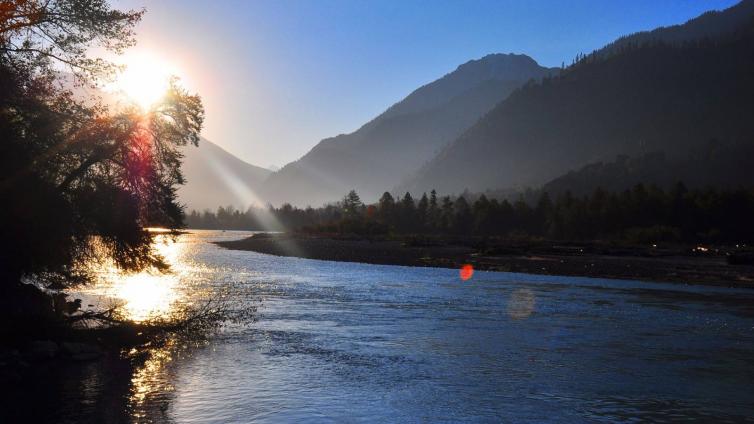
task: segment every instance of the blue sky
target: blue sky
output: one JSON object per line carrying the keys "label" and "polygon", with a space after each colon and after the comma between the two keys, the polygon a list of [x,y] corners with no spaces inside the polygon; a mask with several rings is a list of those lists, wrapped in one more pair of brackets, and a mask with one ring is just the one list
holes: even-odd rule
{"label": "blue sky", "polygon": [[147,14],[137,30],[139,43],[135,50],[149,51],[176,65],[189,88],[203,96],[207,114],[205,136],[246,161],[262,166],[281,165],[298,158],[323,138],[352,131],[418,87],[444,75],[466,61],[492,53],[525,53],[545,66],[559,66],[581,52],[587,53],[624,34],[683,22],[707,10],[722,9],[737,3],[733,0],[551,0],[445,1],[277,0],[261,1],[159,0],[113,0],[113,5],[122,8],[147,7]]}

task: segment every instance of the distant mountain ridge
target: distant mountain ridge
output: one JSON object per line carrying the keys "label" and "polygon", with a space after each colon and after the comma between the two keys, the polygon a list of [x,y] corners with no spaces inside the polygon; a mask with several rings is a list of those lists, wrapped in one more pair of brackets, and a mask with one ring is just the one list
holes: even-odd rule
{"label": "distant mountain ridge", "polygon": [[[459,193],[466,189],[473,191],[511,187],[537,186],[588,163],[611,159],[620,154],[637,155],[650,151],[663,151],[672,157],[703,146],[713,140],[733,145],[754,143],[754,75],[754,1],[748,0],[723,12],[709,13],[686,24],[653,33],[660,37],[653,42],[626,42],[608,55],[598,54],[587,56],[555,78],[546,78],[539,84],[530,84],[509,96],[440,153],[413,177],[399,187],[399,191],[423,192],[434,188],[443,193]],[[692,39],[684,42],[668,43],[669,34],[691,34]],[[717,28],[715,38],[696,28]],[[742,22],[741,26],[721,28],[728,22]]]}
{"label": "distant mountain ridge", "polygon": [[431,158],[446,144],[454,139],[513,91],[531,79],[539,79],[554,71],[540,66],[528,56],[511,54],[494,54],[460,65],[456,70],[433,82],[419,88],[353,133],[323,140],[300,159],[287,165],[266,180],[263,187],[263,197],[274,204],[288,202],[298,205],[319,205],[325,202],[337,200],[350,189],[356,189],[366,201],[375,200],[381,193],[397,184]]}
{"label": "distant mountain ridge", "polygon": [[716,142],[711,142],[706,146],[675,157],[669,157],[661,152],[652,152],[634,157],[623,155],[617,157],[612,161],[592,163],[567,173],[543,185],[541,190],[555,196],[567,191],[577,196],[589,195],[598,188],[611,192],[620,192],[630,189],[638,184],[651,184],[667,190],[680,182],[689,188],[702,188],[715,187],[729,189],[745,188],[754,182],[754,169],[750,159],[754,157],[754,145],[726,145]]}
{"label": "distant mountain ridge", "polygon": [[178,197],[180,202],[186,205],[187,212],[193,210],[201,211],[207,209],[214,211],[220,206],[233,206],[239,209],[244,210],[255,203],[261,206],[265,203],[259,196],[258,191],[263,181],[272,173],[268,170],[245,162],[206,139],[201,138],[198,148],[190,145],[183,148],[184,158],[182,170],[186,179],[186,184],[178,188]]}
{"label": "distant mountain ridge", "polygon": [[498,53],[487,55],[479,59],[469,61],[460,65],[453,71],[438,79],[415,90],[404,99],[389,108],[372,122],[382,119],[434,109],[443,105],[453,98],[462,94],[484,82],[497,80],[512,81],[527,81],[533,78],[540,78],[550,73],[551,69],[543,68],[532,58],[523,54],[502,54]]}
{"label": "distant mountain ridge", "polygon": [[682,24],[661,27],[648,31],[643,31],[621,37],[594,52],[593,54],[602,55],[614,53],[628,46],[637,46],[645,43],[661,41],[668,44],[675,44],[696,41],[708,38],[718,38],[737,30],[751,23],[751,18],[754,14],[754,0],[743,0],[735,5],[720,11],[708,11]]}

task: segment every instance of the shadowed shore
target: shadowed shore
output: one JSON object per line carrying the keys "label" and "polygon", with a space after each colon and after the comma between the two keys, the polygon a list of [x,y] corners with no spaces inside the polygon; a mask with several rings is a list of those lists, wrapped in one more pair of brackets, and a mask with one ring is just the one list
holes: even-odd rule
{"label": "shadowed shore", "polygon": [[319,236],[299,234],[258,234],[241,240],[215,242],[226,249],[252,251],[281,256],[292,256],[313,259],[378,264],[459,268],[464,264],[472,264],[476,270],[483,270],[539,274],[642,280],[743,287],[754,287],[754,265],[748,264],[732,265],[728,263],[727,250],[711,248],[705,252],[686,246],[651,248],[614,246],[586,243],[582,244],[549,242],[514,242],[498,240],[407,238],[395,239],[380,238],[374,239],[337,236]]}

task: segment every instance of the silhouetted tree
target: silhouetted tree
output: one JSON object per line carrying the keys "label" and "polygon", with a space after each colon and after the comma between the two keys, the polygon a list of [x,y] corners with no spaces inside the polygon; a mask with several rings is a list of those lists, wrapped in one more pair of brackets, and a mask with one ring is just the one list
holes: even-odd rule
{"label": "silhouetted tree", "polygon": [[410,193],[406,192],[404,196],[401,200],[398,209],[398,213],[396,227],[403,232],[410,232],[416,228],[417,217],[416,214],[416,205]]}
{"label": "silhouetted tree", "polygon": [[426,193],[424,192],[417,205],[416,217],[417,221],[417,226],[416,231],[420,232],[424,231],[426,226],[429,219],[429,201]]}
{"label": "silhouetted tree", "polygon": [[433,189],[430,193],[428,213],[428,226],[431,230],[435,230],[440,227],[440,211],[438,205],[437,196],[437,192]]}
{"label": "silhouetted tree", "polygon": [[394,223],[395,210],[396,208],[394,199],[392,195],[388,192],[384,192],[384,193],[379,200],[379,213],[378,215],[381,221],[388,226],[392,226]]}
{"label": "silhouetted tree", "polygon": [[453,228],[454,224],[454,218],[453,203],[451,200],[450,196],[443,196],[442,201],[440,216],[440,232],[448,232]]}
{"label": "silhouetted tree", "polygon": [[470,208],[464,196],[459,196],[453,204],[454,215],[455,213],[453,226],[454,230],[459,233],[466,234],[470,233],[473,226],[472,216]]}
{"label": "silhouetted tree", "polygon": [[359,217],[360,214],[364,206],[359,196],[355,190],[350,190],[348,194],[343,198],[342,203],[343,210],[345,215],[349,218],[353,219]]}
{"label": "silhouetted tree", "polygon": [[48,1],[23,0],[0,3],[0,196],[6,206],[0,210],[0,219],[7,224],[0,229],[3,246],[0,256],[0,282],[17,286],[22,275],[33,275],[49,283],[66,284],[84,277],[79,266],[100,251],[106,253],[122,268],[132,270],[148,267],[165,268],[162,258],[151,249],[152,237],[145,227],[154,224],[178,229],[182,224],[183,212],[176,200],[176,186],[183,182],[180,147],[197,143],[203,120],[203,108],[198,96],[189,95],[173,79],[162,101],[145,111],[133,106],[112,110],[102,104],[91,104],[75,99],[70,92],[60,88],[61,65],[69,70],[81,84],[93,85],[96,78],[108,76],[115,68],[108,62],[87,56],[93,47],[102,47],[118,53],[134,43],[132,28],[141,17],[141,12],[123,12],[111,9],[105,0],[79,1],[70,0]]}

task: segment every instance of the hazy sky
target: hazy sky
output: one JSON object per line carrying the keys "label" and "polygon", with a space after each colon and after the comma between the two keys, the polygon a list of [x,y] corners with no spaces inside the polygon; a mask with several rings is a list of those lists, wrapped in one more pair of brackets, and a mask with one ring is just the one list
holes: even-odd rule
{"label": "hazy sky", "polygon": [[116,8],[147,8],[147,14],[137,29],[139,44],[135,49],[148,51],[175,65],[188,86],[203,97],[207,114],[204,136],[247,161],[260,166],[281,165],[300,157],[323,138],[353,131],[416,88],[455,69],[459,64],[492,53],[525,53],[547,67],[568,63],[579,52],[587,53],[624,34],[685,21],[705,11],[734,5],[736,0],[587,0],[447,1],[277,0],[261,1],[159,0],[112,0]]}

